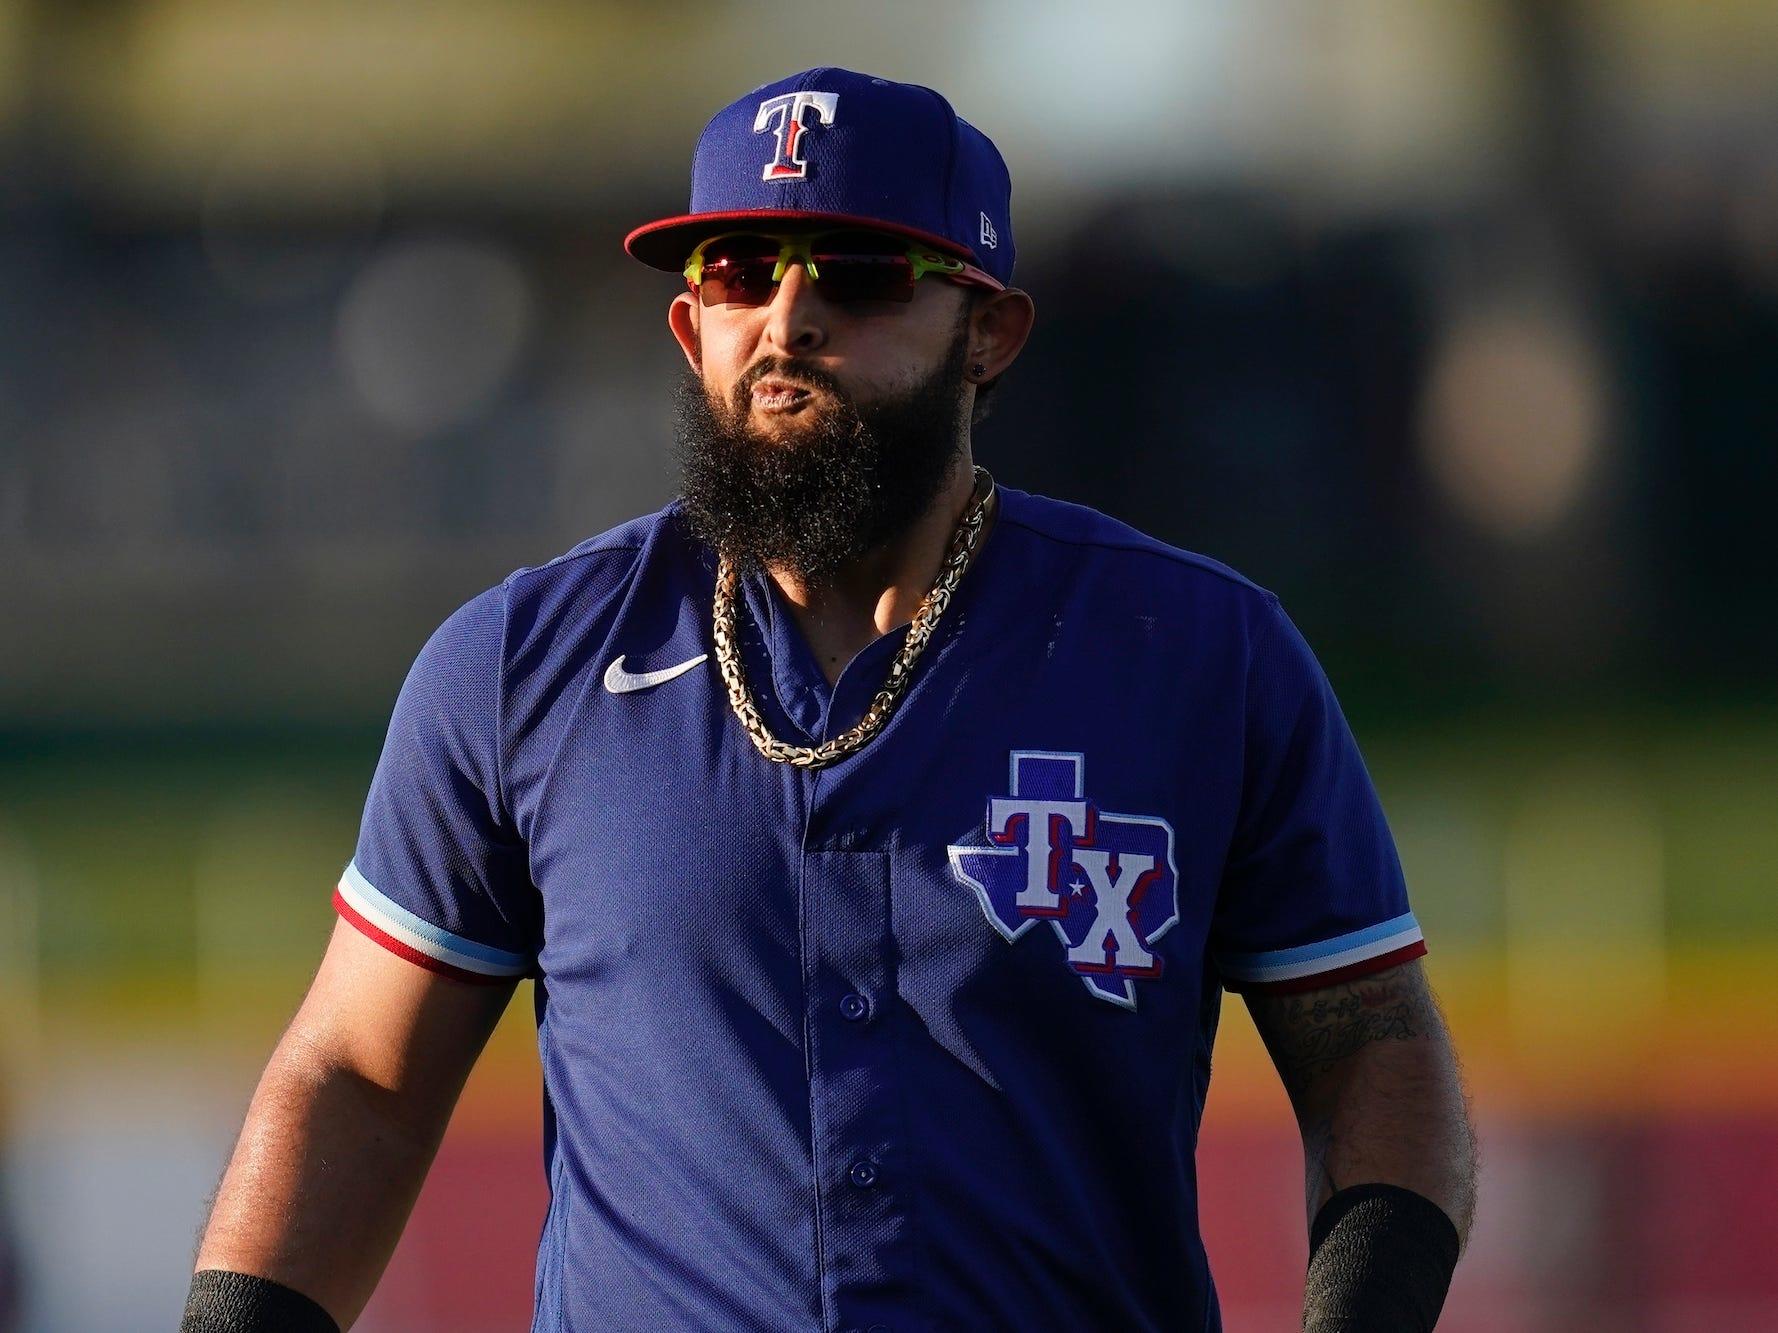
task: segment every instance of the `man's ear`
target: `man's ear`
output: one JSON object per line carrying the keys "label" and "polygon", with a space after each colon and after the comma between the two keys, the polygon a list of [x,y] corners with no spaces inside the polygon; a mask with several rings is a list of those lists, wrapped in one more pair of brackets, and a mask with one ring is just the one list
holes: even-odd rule
{"label": "man's ear", "polygon": [[701,309],[695,296],[689,292],[683,292],[676,296],[670,305],[668,314],[670,330],[678,343],[692,371],[701,375],[701,346],[699,334]]}
{"label": "man's ear", "polygon": [[1015,287],[977,294],[970,318],[969,360],[985,367],[980,379],[985,381],[997,378],[1013,363],[1029,338],[1035,319],[1034,303],[1028,293]]}

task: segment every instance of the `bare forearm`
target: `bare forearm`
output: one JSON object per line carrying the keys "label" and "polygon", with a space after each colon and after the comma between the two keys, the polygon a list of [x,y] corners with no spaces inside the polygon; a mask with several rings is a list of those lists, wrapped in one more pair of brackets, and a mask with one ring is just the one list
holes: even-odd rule
{"label": "bare forearm", "polygon": [[1291,1097],[1304,1141],[1306,1206],[1310,1221],[1332,1194],[1351,1185],[1376,1182],[1404,1186],[1436,1202],[1451,1218],[1465,1247],[1474,1211],[1477,1150],[1461,1078],[1446,1026],[1417,961],[1320,991],[1270,999],[1255,1013]]}
{"label": "bare forearm", "polygon": [[1346,1185],[1375,1182],[1399,1185],[1424,1195],[1444,1209],[1457,1227],[1461,1244],[1465,1246],[1474,1208],[1475,1149],[1460,1082],[1447,1042],[1431,1038],[1400,1042],[1354,1055],[1340,1077],[1323,1088],[1300,1122],[1304,1141],[1307,1213],[1311,1221],[1327,1199]]}
{"label": "bare forearm", "polygon": [[395,1112],[388,1091],[349,1071],[308,1056],[288,1038],[261,1078],[218,1194],[197,1255],[196,1267],[226,1269],[274,1279],[322,1303],[343,1329],[349,1327],[365,1306],[395,1247],[441,1138],[444,1126],[405,1125]]}

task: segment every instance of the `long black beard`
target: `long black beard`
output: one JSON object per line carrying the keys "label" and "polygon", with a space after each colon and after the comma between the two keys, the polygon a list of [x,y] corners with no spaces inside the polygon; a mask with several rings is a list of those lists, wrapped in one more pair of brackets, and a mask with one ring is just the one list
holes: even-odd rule
{"label": "long black beard", "polygon": [[[682,469],[682,513],[694,534],[745,570],[772,563],[813,587],[829,581],[836,571],[911,528],[941,492],[962,450],[962,388],[966,371],[968,327],[963,323],[946,357],[929,377],[905,390],[862,407],[823,370],[803,362],[768,356],[739,379],[730,404],[714,401],[699,377],[688,372],[675,392],[676,432]],[[769,439],[750,425],[751,389],[758,380],[775,375],[826,391],[826,401],[812,402],[795,417],[795,430]]]}

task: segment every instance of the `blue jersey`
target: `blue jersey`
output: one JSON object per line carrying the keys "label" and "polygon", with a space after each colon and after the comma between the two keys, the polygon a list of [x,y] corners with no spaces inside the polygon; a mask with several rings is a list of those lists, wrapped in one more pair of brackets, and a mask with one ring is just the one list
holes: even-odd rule
{"label": "blue jersey", "polygon": [[[1195,1150],[1223,989],[1304,989],[1389,966],[1425,951],[1373,785],[1322,669],[1274,595],[1218,562],[1161,543],[1091,510],[1001,486],[1001,510],[887,726],[858,753],[816,772],[762,758],[733,713],[712,655],[713,554],[688,534],[676,505],[608,532],[467,602],[429,640],[402,689],[336,906],[361,929],[411,961],[469,981],[534,976],[551,1200],[537,1258],[535,1330],[1218,1330],[1221,1316],[1197,1225]],[[857,722],[905,635],[881,635],[830,685],[771,581],[743,578],[740,653],[758,708],[780,740],[816,744]]]}

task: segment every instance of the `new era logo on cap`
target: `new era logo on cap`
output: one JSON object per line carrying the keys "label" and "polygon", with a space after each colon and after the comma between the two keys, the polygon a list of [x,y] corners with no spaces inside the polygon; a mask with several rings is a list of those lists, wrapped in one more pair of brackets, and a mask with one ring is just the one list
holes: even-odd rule
{"label": "new era logo on cap", "polygon": [[1010,177],[994,143],[957,115],[945,98],[931,89],[834,68],[817,68],[759,87],[715,114],[699,138],[693,165],[690,206],[686,213],[638,226],[625,240],[626,250],[650,266],[677,274],[699,241],[736,226],[768,226],[777,220],[869,227],[894,232],[971,262],[1000,284],[1011,283],[1015,254],[1010,217]]}

